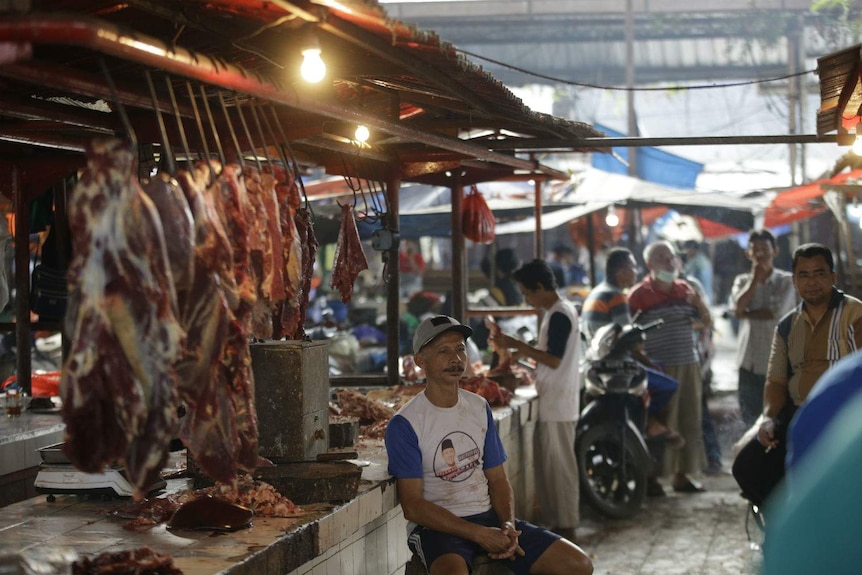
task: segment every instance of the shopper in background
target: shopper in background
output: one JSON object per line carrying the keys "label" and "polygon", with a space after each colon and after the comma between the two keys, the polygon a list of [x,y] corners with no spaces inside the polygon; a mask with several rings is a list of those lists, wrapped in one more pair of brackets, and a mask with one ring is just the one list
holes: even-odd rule
{"label": "shopper in background", "polygon": [[737,363],[738,367],[738,399],[741,418],[747,429],[753,425],[763,410],[763,396],[769,356],[775,327],[780,319],[795,307],[797,298],[791,273],[774,267],[773,263],[778,251],[775,237],[768,229],[750,231],[746,255],[751,263],[751,270],[735,277],[731,293],[731,308],[735,317],[739,319]]}
{"label": "shopper in background", "polygon": [[527,304],[545,312],[541,323],[537,345],[534,347],[523,341],[502,333],[493,340],[497,348],[505,347],[514,350],[513,359],[526,357],[536,362],[535,385],[538,396],[538,414],[535,436],[536,496],[539,509],[540,522],[567,539],[574,540],[576,527],[579,521],[579,480],[574,448],[576,424],[579,414],[580,384],[579,362],[580,342],[577,311],[572,303],[559,296],[553,272],[546,262],[536,259],[524,265],[513,273]]}
{"label": "shopper in background", "polygon": [[584,285],[588,283],[587,275],[584,269],[578,262],[575,252],[573,248],[562,243],[555,243],[551,251],[551,257],[546,261],[554,274],[558,287],[563,288],[573,285],[577,286]]}
{"label": "shopper in background", "polygon": [[404,240],[402,243],[402,248],[399,252],[399,279],[400,283],[399,294],[402,299],[408,298],[423,289],[423,278],[426,267],[426,263],[422,255],[419,245],[412,240]]}
{"label": "shopper in background", "polygon": [[688,240],[684,242],[683,249],[686,257],[683,270],[686,275],[694,278],[699,281],[703,288],[703,292],[705,296],[705,300],[708,306],[712,302],[713,294],[713,266],[708,256],[702,251],[700,243],[694,240]]}
{"label": "shopper in background", "polygon": [[672,486],[675,491],[689,493],[704,491],[702,486],[689,475],[701,472],[706,466],[702,427],[702,392],[701,369],[696,347],[696,328],[711,328],[712,322],[710,311],[705,301],[690,284],[678,278],[679,259],[672,244],[666,240],[648,244],[643,255],[649,274],[642,282],[634,286],[629,295],[629,306],[632,313],[642,312],[639,321],[646,323],[659,319],[664,321],[662,328],[648,333],[646,337],[646,352],[650,358],[662,365],[663,371],[679,382],[679,387],[671,402],[669,424],[683,436],[685,443],[681,450],[668,452],[669,472],[673,473]]}

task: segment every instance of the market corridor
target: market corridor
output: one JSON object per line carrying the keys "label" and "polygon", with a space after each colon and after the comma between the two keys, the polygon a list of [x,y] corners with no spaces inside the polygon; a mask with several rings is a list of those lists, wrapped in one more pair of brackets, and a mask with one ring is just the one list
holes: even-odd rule
{"label": "market corridor", "polygon": [[714,371],[710,409],[717,426],[726,474],[699,477],[708,491],[700,494],[678,494],[666,487],[667,497],[649,499],[639,515],[632,520],[612,521],[601,517],[585,504],[582,505],[582,523],[578,530],[578,542],[592,557],[596,575],[757,575],[763,556],[757,545],[759,538],[753,522],[748,520],[753,542],[746,535],[746,505],[729,471],[732,461],[731,445],[744,432],[738,414],[736,395],[736,369],[734,363],[736,341],[728,322],[720,318],[721,310],[715,309],[716,325]]}

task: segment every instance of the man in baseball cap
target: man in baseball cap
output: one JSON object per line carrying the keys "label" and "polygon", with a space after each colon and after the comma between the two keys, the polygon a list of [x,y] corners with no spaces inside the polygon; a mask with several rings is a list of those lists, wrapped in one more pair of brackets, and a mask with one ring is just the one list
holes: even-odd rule
{"label": "man in baseball cap", "polygon": [[416,365],[425,371],[426,387],[390,419],[385,438],[390,474],[395,477],[398,496],[408,523],[408,545],[430,573],[467,575],[477,554],[485,551],[492,559],[507,559],[507,565],[515,575],[588,575],[593,572],[590,558],[573,543],[545,529],[515,518],[512,488],[505,470],[506,455],[488,402],[480,396],[460,388],[459,384],[467,366],[467,339],[473,331],[452,317],[440,315],[425,319],[414,333],[413,346]]}
{"label": "man in baseball cap", "polygon": [[469,327],[462,324],[454,318],[444,315],[440,315],[426,318],[416,330],[413,340],[413,348],[414,354],[418,354],[422,348],[442,333],[449,331],[456,331],[462,334],[465,339],[471,336],[474,331]]}

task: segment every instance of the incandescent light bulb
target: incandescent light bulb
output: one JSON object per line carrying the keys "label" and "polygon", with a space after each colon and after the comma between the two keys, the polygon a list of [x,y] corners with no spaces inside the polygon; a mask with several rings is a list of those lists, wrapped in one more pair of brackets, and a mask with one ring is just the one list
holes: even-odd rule
{"label": "incandescent light bulb", "polygon": [[310,83],[318,83],[323,79],[326,73],[326,67],[321,57],[321,50],[318,48],[306,48],[302,53],[304,58],[301,67],[301,73],[303,78]]}

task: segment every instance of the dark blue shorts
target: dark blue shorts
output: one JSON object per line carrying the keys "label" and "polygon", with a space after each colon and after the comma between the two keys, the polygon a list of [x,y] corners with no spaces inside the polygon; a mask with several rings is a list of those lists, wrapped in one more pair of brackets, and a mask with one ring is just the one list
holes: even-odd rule
{"label": "dark blue shorts", "polygon": [[[455,553],[463,557],[472,573],[472,565],[476,555],[484,552],[481,546],[461,538],[441,532],[417,526],[408,537],[408,546],[423,562],[427,568],[440,556],[450,553]],[[533,564],[560,536],[552,532],[524,521],[515,519],[516,529],[520,531],[519,544],[526,554],[523,556],[516,555],[514,560],[507,561],[507,565],[515,575],[528,575]],[[493,510],[487,512],[461,518],[467,521],[488,527],[499,527],[501,523]]]}

